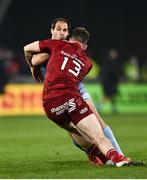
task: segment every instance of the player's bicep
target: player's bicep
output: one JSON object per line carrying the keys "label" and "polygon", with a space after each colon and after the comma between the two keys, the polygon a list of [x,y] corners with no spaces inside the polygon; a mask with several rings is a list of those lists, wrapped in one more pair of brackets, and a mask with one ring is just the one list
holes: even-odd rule
{"label": "player's bicep", "polygon": [[39,41],[35,41],[35,42],[29,44],[24,47],[24,51],[27,51],[36,53],[40,52]]}
{"label": "player's bicep", "polygon": [[48,60],[49,58],[49,54],[47,53],[41,53],[37,54],[34,54],[32,58],[32,65],[35,66],[39,65]]}

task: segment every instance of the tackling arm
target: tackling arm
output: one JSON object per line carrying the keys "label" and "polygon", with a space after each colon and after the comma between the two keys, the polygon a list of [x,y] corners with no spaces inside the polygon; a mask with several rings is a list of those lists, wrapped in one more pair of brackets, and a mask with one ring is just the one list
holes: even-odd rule
{"label": "tackling arm", "polygon": [[38,65],[44,62],[49,59],[49,54],[47,53],[42,53],[40,52],[39,41],[35,41],[35,42],[29,44],[24,47],[24,52],[26,60],[30,67],[31,72],[33,77],[36,82],[42,82],[44,80],[44,76],[42,74],[40,70],[40,67]]}
{"label": "tackling arm", "polygon": [[27,63],[32,67],[33,66],[32,62],[32,58],[34,54],[39,53],[40,53],[39,41],[35,41],[35,42],[29,44],[25,46],[24,47],[24,52]]}
{"label": "tackling arm", "polygon": [[44,62],[49,59],[49,54],[47,53],[41,53],[37,54],[34,54],[31,61],[32,65],[35,66],[42,64]]}

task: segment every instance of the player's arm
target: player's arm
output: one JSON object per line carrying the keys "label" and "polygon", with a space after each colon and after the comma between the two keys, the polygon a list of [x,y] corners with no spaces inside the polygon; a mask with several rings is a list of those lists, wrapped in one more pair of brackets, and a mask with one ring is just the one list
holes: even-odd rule
{"label": "player's arm", "polygon": [[29,44],[25,46],[24,47],[24,52],[27,63],[31,66],[33,66],[32,61],[31,61],[34,54],[39,53],[40,53],[39,41],[35,41],[35,42]]}
{"label": "player's arm", "polygon": [[37,66],[41,64],[47,60],[49,59],[49,54],[47,53],[41,53],[37,54],[34,54],[31,61],[33,66]]}
{"label": "player's arm", "polygon": [[[40,82],[44,80],[42,80],[43,78],[43,76],[40,71],[39,67],[35,66],[37,67],[33,67],[38,59],[40,59],[40,56],[38,56],[38,58],[36,53],[40,53],[39,42],[40,41],[36,41],[34,42],[29,44],[25,46],[24,47],[24,52],[26,60],[30,67],[31,72],[33,77],[36,82]],[[34,60],[34,65],[32,62],[32,57]]]}
{"label": "player's arm", "polygon": [[35,42],[29,44],[24,47],[24,52],[26,59],[26,60],[30,66],[36,66],[44,62],[49,59],[49,54],[47,53],[40,53],[41,51],[39,45],[39,41],[35,41]]}
{"label": "player's arm", "polygon": [[39,83],[39,82],[43,82],[44,81],[44,77],[41,71],[39,66],[33,66],[35,67],[30,67],[31,73],[34,80]]}

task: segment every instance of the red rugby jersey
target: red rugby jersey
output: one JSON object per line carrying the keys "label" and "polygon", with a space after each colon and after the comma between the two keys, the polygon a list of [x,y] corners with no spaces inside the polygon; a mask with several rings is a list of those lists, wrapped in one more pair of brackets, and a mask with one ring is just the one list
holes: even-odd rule
{"label": "red rugby jersey", "polygon": [[79,94],[79,84],[87,74],[90,70],[92,66],[92,63],[90,59],[86,54],[78,43],[71,43],[67,41],[60,40],[56,40],[46,39],[48,40],[39,41],[39,45],[41,50],[41,52],[48,52],[50,55],[50,57],[46,67],[46,73],[44,83],[43,96],[43,100],[46,100],[53,97],[57,97],[64,94],[69,93],[74,93]]}

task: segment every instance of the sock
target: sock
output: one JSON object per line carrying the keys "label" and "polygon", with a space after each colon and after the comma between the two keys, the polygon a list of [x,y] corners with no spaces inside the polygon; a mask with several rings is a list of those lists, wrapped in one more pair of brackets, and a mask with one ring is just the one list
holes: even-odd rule
{"label": "sock", "polygon": [[87,152],[91,157],[91,159],[97,157],[101,160],[104,165],[107,161],[108,160],[107,157],[102,154],[102,152],[100,152],[100,151],[94,143],[87,151]]}
{"label": "sock", "polygon": [[114,149],[110,149],[107,153],[106,155],[108,159],[112,160],[115,164],[116,163],[123,161],[123,160],[125,157],[121,155]]}
{"label": "sock", "polygon": [[105,126],[107,127],[103,128],[103,132],[105,135],[111,142],[113,146],[117,151],[118,153],[123,155],[123,154],[122,150],[121,150],[119,145],[115,137],[114,136],[114,135],[110,127],[109,126]]}
{"label": "sock", "polygon": [[81,150],[86,152],[86,154],[89,154],[87,155],[91,157],[89,158],[94,160],[96,157],[97,156],[102,162],[104,165],[106,163],[108,159],[107,160],[107,156],[106,158],[99,150],[96,146],[96,145],[93,144],[88,150],[85,149],[74,140],[73,141],[74,145],[76,145],[80,150],[81,148]]}

